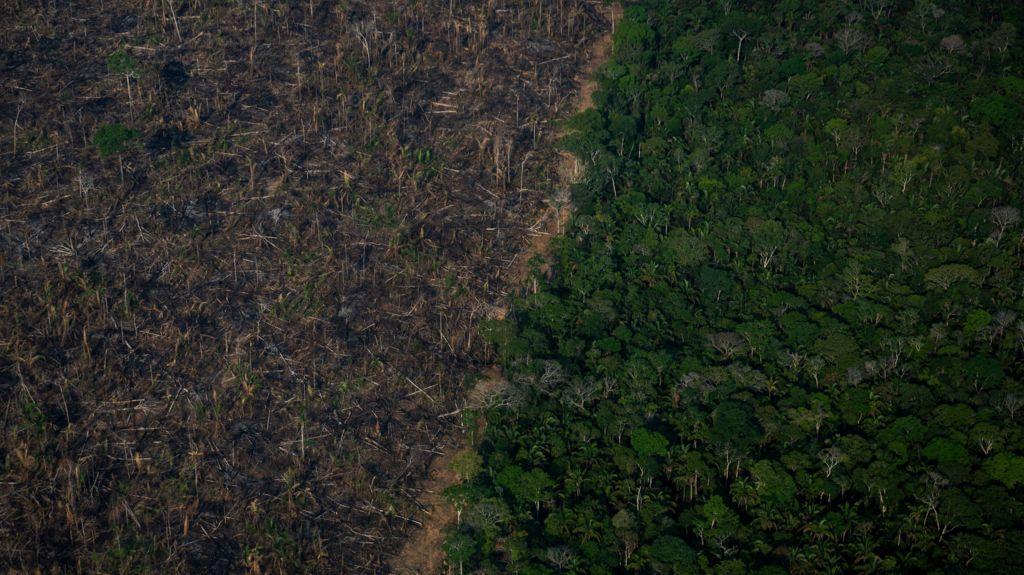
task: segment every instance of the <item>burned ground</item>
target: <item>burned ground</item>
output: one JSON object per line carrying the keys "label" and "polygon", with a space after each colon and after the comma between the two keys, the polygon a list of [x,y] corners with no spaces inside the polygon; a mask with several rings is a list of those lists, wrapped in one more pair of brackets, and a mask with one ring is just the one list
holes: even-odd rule
{"label": "burned ground", "polygon": [[557,179],[553,121],[571,110],[586,47],[606,26],[597,4],[575,0],[267,2],[121,0],[103,3],[13,1],[0,8],[0,170],[0,566],[27,570],[203,572],[379,572],[419,514],[418,489],[432,459],[461,434],[458,417],[438,417],[461,406],[467,375],[493,359],[473,328],[509,295],[511,270]]}

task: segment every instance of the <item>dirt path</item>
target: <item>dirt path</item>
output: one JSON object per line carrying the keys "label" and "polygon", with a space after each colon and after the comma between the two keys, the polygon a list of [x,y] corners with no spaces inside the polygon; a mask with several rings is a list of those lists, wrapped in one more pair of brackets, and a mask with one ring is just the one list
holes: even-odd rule
{"label": "dirt path", "polygon": [[[520,255],[509,271],[510,285],[522,284],[527,279],[529,272],[529,262],[534,256],[548,253],[548,247],[552,239],[562,232],[571,215],[571,187],[581,174],[578,160],[570,152],[560,151],[559,178],[561,182],[556,196],[550,200],[550,204],[531,233],[529,244]],[[622,7],[616,4],[608,8],[611,30],[600,38],[591,46],[589,61],[581,73],[580,88],[575,105],[575,112],[581,112],[593,107],[592,97],[598,86],[594,76],[595,71],[610,58],[612,46],[612,33],[622,14]],[[503,319],[506,309],[496,314]]]}
{"label": "dirt path", "polygon": [[[429,477],[423,488],[421,502],[426,509],[422,527],[414,532],[391,564],[393,572],[399,575],[435,575],[441,573],[444,565],[444,553],[442,549],[446,529],[457,520],[457,513],[443,498],[444,490],[459,481],[451,466],[452,460],[459,449],[450,449],[432,462]],[[552,239],[562,232],[571,215],[570,187],[580,176],[580,166],[575,157],[563,150],[559,167],[560,191],[552,200],[531,233],[528,244],[509,270],[509,285],[520,285],[528,279],[529,262],[534,256],[546,254]],[[593,76],[596,71],[611,56],[612,34],[622,15],[622,7],[616,4],[608,8],[611,31],[598,39],[591,47],[589,61],[581,74],[580,87],[575,108],[576,113],[593,107],[592,97],[598,86]],[[483,372],[470,394],[470,405],[478,405],[507,384],[498,367],[491,367]],[[504,318],[508,309],[499,308],[494,311],[495,317]]]}

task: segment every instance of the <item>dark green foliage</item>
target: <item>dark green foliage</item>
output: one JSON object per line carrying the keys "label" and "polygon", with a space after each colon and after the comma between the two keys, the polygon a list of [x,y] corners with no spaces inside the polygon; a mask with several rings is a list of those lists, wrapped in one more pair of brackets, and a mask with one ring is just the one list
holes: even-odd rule
{"label": "dark green foliage", "polygon": [[659,433],[640,428],[633,431],[631,437],[631,444],[636,453],[642,457],[658,455],[665,455],[669,443],[667,439]]}
{"label": "dark green foliage", "polygon": [[134,57],[123,50],[118,50],[110,55],[107,60],[107,71],[113,74],[126,75],[132,75],[138,72],[139,64]]}
{"label": "dark green foliage", "polygon": [[101,157],[105,157],[124,152],[127,148],[129,143],[140,135],[137,131],[132,130],[119,123],[102,125],[95,133],[93,139],[93,144],[97,149]]}
{"label": "dark green foliage", "polygon": [[691,569],[696,558],[694,551],[682,540],[676,537],[668,536],[661,536],[652,543],[648,550],[653,562],[661,564],[662,568],[668,567],[672,572],[685,573],[687,569]]}
{"label": "dark green foliage", "polygon": [[501,501],[509,514],[488,528],[464,524],[457,535],[477,541],[470,565],[486,573],[1014,573],[1024,571],[1024,386],[1024,225],[1021,220],[1023,52],[1016,36],[1024,11],[1016,2],[706,3],[647,0],[627,8],[593,109],[572,121],[566,147],[588,162],[588,177],[577,189],[577,215],[542,289],[519,302],[510,322],[491,327],[519,401],[516,407],[491,410],[480,475],[465,487],[479,503]]}

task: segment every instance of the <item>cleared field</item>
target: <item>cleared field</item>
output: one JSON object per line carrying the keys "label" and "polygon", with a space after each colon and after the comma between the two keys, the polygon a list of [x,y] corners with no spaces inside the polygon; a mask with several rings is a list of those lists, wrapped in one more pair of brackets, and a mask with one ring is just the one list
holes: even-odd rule
{"label": "cleared field", "polygon": [[0,414],[0,567],[98,572],[374,572],[380,570],[420,514],[419,487],[431,461],[464,431],[459,417],[439,417],[461,407],[468,374],[493,361],[492,351],[473,334],[476,323],[504,306],[510,275],[559,178],[553,122],[575,107],[578,74],[588,45],[607,25],[597,4],[582,1],[250,2],[141,0],[83,4],[10,2],[0,9]]}

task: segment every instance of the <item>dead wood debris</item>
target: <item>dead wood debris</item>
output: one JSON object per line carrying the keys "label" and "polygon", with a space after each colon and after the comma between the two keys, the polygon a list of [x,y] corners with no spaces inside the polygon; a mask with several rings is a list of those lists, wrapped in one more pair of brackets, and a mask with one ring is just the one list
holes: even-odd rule
{"label": "dead wood debris", "polygon": [[[432,459],[459,433],[455,418],[437,417],[463,405],[463,376],[494,360],[474,327],[508,296],[510,269],[558,176],[554,120],[573,108],[574,83],[586,45],[605,25],[596,4],[580,0],[222,2],[211,0],[126,0],[74,4],[13,0],[0,9],[0,463],[0,564],[19,570],[187,572],[379,572],[409,529],[422,521],[417,498]],[[101,159],[92,140],[98,128],[118,123],[139,133],[121,152]],[[128,54],[128,73],[107,61],[117,52]]]}

